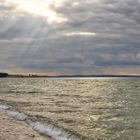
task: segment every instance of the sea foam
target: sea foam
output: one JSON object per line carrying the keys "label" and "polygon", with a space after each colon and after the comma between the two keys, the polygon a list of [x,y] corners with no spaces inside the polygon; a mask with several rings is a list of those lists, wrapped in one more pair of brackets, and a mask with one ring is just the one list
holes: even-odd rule
{"label": "sea foam", "polygon": [[27,115],[23,114],[25,113],[20,113],[16,111],[8,111],[8,115],[20,121],[25,121],[27,119]]}
{"label": "sea foam", "polygon": [[50,136],[55,140],[80,140],[77,136],[72,134],[69,132],[68,132],[61,128],[59,128],[53,125],[45,123],[39,122],[35,122],[33,125],[33,129],[37,131],[42,134],[44,134]]}
{"label": "sea foam", "polygon": [[7,113],[9,116],[14,118],[20,121],[24,121],[30,125],[31,125],[33,129],[41,134],[48,136],[49,136],[54,140],[80,140],[80,138],[76,135],[75,135],[70,132],[69,132],[62,128],[57,127],[51,124],[40,122],[36,120],[34,120],[28,116],[26,114],[15,111],[7,110],[9,109],[13,108],[7,105],[4,105],[0,104],[0,108],[8,111],[7,112]]}
{"label": "sea foam", "polygon": [[6,105],[0,104],[0,109],[6,110],[10,109],[10,106]]}

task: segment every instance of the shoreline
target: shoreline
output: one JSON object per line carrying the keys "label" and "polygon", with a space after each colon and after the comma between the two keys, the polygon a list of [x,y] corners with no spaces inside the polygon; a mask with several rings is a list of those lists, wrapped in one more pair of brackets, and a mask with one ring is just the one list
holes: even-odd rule
{"label": "shoreline", "polygon": [[[20,137],[24,139],[15,139],[17,138],[14,138],[12,139],[11,138],[12,137],[7,135],[10,139],[6,139],[7,140],[87,140],[85,138],[83,139],[82,137],[82,139],[76,135],[68,131],[53,125],[54,124],[50,124],[43,122],[41,122],[36,119],[31,118],[27,115],[23,113],[16,111],[13,107],[8,105],[8,104],[4,102],[4,103],[0,101],[0,116],[3,116],[1,117],[0,118],[0,124],[4,123],[3,119],[4,121],[5,119],[7,123],[5,124],[8,125],[13,126],[13,125],[9,123],[14,123],[15,128],[18,128],[20,123],[21,128],[20,131],[21,132],[17,131],[23,135]],[[25,137],[24,135],[27,133],[24,133],[24,128],[22,132],[22,127],[26,125],[27,126],[26,128],[27,132],[29,132],[28,136],[30,136],[30,131],[31,133],[31,137],[32,135],[33,139],[31,138],[23,138]],[[17,136],[17,134],[16,130],[11,129],[15,132],[12,132],[13,136]],[[2,134],[0,132],[0,139],[1,140],[5,140],[4,138],[2,139]],[[9,126],[8,126],[7,125],[7,129],[9,129],[9,133],[11,130]],[[1,132],[2,132],[1,129],[2,129],[0,125],[0,131]],[[28,131],[28,128],[32,130]],[[33,136],[32,134],[33,132]]]}
{"label": "shoreline", "polygon": [[6,113],[8,113],[7,110],[8,108],[5,106],[2,107],[0,104],[1,108],[0,106],[0,140],[52,140],[49,137],[41,135],[39,133],[32,129],[32,127],[23,121],[20,121],[11,117]]}

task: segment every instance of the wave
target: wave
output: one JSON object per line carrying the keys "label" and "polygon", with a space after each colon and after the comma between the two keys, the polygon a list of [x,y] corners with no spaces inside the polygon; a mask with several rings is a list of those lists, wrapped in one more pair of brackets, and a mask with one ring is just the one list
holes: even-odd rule
{"label": "wave", "polygon": [[32,119],[32,118],[25,114],[17,111],[13,110],[11,106],[0,103],[0,109],[7,110],[7,112],[8,116],[12,117],[20,121],[24,121],[30,125],[31,125],[33,129],[41,134],[48,136],[49,136],[54,140],[80,140],[82,139],[77,136],[78,135],[73,134],[70,132],[62,128],[60,128],[51,124],[41,122],[37,120]]}

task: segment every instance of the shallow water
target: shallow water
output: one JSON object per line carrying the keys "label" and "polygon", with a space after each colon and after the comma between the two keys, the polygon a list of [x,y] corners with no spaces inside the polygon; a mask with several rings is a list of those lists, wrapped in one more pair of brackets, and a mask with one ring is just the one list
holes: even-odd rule
{"label": "shallow water", "polygon": [[61,79],[42,79],[0,79],[0,100],[4,100],[11,104],[19,110],[29,115],[38,117],[39,119],[44,120],[51,123],[69,130],[78,135],[90,140],[140,140],[140,79],[136,78],[96,78],[66,79],[67,78]]}

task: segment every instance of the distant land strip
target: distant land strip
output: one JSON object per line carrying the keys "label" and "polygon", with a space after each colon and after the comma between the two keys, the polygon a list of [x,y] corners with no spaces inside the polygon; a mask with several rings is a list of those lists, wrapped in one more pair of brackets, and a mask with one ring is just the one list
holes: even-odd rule
{"label": "distant land strip", "polygon": [[44,78],[49,76],[46,75],[41,75],[31,74],[27,75],[15,74],[17,75],[5,73],[0,73],[0,78],[39,78],[44,77]]}
{"label": "distant land strip", "polygon": [[75,77],[79,78],[82,77],[80,78],[84,77],[82,78],[86,77],[84,78],[89,77],[89,78],[92,77],[90,78],[95,77],[102,77],[100,78],[104,77],[108,78],[106,77],[117,77],[115,78],[120,77],[128,77],[132,78],[130,77],[134,78],[132,77],[140,78],[140,75],[108,75],[110,74],[104,75],[103,74],[99,75],[94,74],[92,75],[62,75],[54,76],[42,75],[34,74],[24,75],[18,74],[14,75],[6,73],[0,73],[0,78],[74,78]]}

